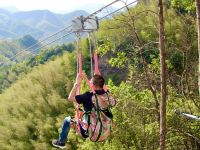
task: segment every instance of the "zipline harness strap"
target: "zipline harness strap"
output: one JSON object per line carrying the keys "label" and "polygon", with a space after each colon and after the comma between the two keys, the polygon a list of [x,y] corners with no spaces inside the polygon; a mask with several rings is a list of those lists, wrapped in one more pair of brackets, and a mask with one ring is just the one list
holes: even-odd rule
{"label": "zipline harness strap", "polygon": [[93,33],[94,41],[94,50],[95,48],[94,55],[94,75],[100,75],[99,67],[98,60],[98,50],[97,46],[98,48],[97,44],[97,40],[96,35],[97,34]]}
{"label": "zipline harness strap", "polygon": [[99,67],[98,62],[98,50],[96,49],[94,53],[94,66],[95,64],[94,68],[95,66],[94,71],[95,76],[96,75],[100,75]]}
{"label": "zipline harness strap", "polygon": [[[77,39],[77,74],[80,74],[81,76],[82,72],[82,53],[80,41],[81,40],[80,35],[80,33],[76,33]],[[77,103],[75,103],[75,108],[76,110],[75,117],[77,120],[77,127],[79,134],[80,132],[80,130],[81,118],[83,114],[83,113],[80,109],[80,105]],[[81,88],[81,83],[79,83],[77,89],[77,93],[79,96]]]}
{"label": "zipline harness strap", "polygon": [[[82,54],[81,50],[78,54],[78,64],[79,70],[78,68],[79,71],[78,72],[80,76],[83,72],[82,69]],[[78,96],[80,94],[81,84],[82,83],[79,83],[78,88],[78,94],[77,92]]]}
{"label": "zipline harness strap", "polygon": [[94,73],[93,72],[93,61],[92,48],[90,36],[90,33],[88,31],[88,40],[90,52],[90,56],[91,70],[91,76],[92,78]]}

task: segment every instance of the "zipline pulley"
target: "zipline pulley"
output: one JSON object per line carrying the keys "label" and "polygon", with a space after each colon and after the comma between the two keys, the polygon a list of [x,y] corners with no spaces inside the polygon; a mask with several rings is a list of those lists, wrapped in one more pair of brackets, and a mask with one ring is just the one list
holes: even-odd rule
{"label": "zipline pulley", "polygon": [[78,17],[76,19],[72,20],[72,31],[76,33],[79,32],[90,32],[97,31],[99,28],[99,22],[97,17],[96,16],[88,18],[87,16],[87,18],[82,16]]}

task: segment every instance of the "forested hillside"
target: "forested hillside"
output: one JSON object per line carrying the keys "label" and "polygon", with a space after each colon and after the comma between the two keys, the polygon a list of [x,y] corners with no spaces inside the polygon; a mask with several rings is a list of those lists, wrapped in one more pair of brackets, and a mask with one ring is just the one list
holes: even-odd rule
{"label": "forested hillside", "polygon": [[[67,44],[63,44],[62,46],[53,46],[50,48],[49,49],[45,49],[45,51],[40,52],[38,55],[34,56],[31,57],[32,56],[28,55],[30,58],[28,60],[24,61],[21,60],[21,62],[16,64],[15,64],[13,59],[11,62],[8,58],[6,61],[3,62],[8,62],[10,61],[10,64],[13,64],[8,66],[7,65],[3,65],[0,69],[0,92],[1,94],[3,90],[9,87],[19,78],[24,75],[28,73],[32,70],[32,68],[41,64],[43,64],[48,61],[51,60],[55,59],[58,56],[62,56],[64,52],[69,51],[67,52],[72,52],[74,49],[74,45],[71,43]],[[21,57],[18,57],[19,61],[20,60],[19,58]],[[29,39],[29,41],[28,44],[30,41]],[[28,51],[27,52],[28,54]]]}
{"label": "forested hillside", "polygon": [[[23,53],[30,53],[28,52],[34,49],[36,49],[41,45],[37,44],[38,41],[31,36],[29,35],[25,35],[24,37],[14,40],[1,40],[0,43],[0,56],[2,56],[2,58],[7,58],[8,60],[18,53],[20,51],[24,49],[24,50],[35,44],[36,44],[35,46]],[[0,59],[0,64],[7,62],[9,62],[4,60],[5,59]],[[19,60],[20,60],[24,57],[19,57],[14,61]],[[41,49],[38,49],[38,50],[34,52],[36,53]]]}
{"label": "forested hillside", "polygon": [[[73,80],[73,69],[71,63],[73,59],[69,58],[72,55],[68,54],[68,55],[53,62],[50,62],[44,66],[35,69],[28,75],[23,79],[14,84],[12,87],[5,91],[3,95],[0,96],[1,124],[0,130],[2,134],[0,138],[1,148],[4,149],[47,149],[49,146],[49,141],[51,137],[57,135],[57,130],[60,124],[61,118],[66,114],[71,114],[73,110],[70,104],[66,102],[66,93],[65,89],[69,89],[71,87],[70,80]],[[66,86],[66,82],[68,83]]]}
{"label": "forested hillside", "polygon": [[[117,105],[112,110],[115,123],[111,137],[104,142],[100,143],[89,142],[89,139],[83,139],[78,136],[71,129],[67,144],[67,149],[92,150],[147,150],[155,150],[159,149],[160,119],[160,104],[161,94],[159,42],[158,11],[158,7],[157,0],[152,0],[145,3],[140,2],[134,7],[128,9],[124,12],[116,14],[111,18],[100,21],[100,28],[97,34],[98,40],[100,63],[100,68],[106,79],[109,89],[117,101]],[[67,116],[74,116],[74,108],[73,104],[66,100],[75,80],[76,74],[76,56],[77,52],[74,48],[75,44],[69,44],[50,49],[31,59],[21,64],[0,70],[5,73],[9,72],[11,76],[12,82],[7,84],[9,78],[4,74],[0,76],[0,80],[3,86],[0,97],[0,149],[10,150],[11,149],[20,150],[25,149],[47,150],[53,149],[50,143],[50,139],[58,137],[63,119]],[[165,41],[167,72],[167,109],[166,118],[167,122],[166,143],[166,149],[173,150],[196,150],[200,149],[200,121],[181,115],[181,111],[193,115],[200,116],[200,106],[198,88],[198,44],[195,2],[190,0],[183,1],[175,0],[171,0],[163,6],[164,8]],[[88,39],[82,38],[83,62],[83,68],[89,76],[90,71],[89,44]],[[88,89],[83,85],[82,92]]]}

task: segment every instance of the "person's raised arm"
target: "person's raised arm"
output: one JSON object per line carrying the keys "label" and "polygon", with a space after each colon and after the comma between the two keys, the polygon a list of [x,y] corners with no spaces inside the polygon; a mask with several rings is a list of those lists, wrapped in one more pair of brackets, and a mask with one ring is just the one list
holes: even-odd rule
{"label": "person's raised arm", "polygon": [[81,83],[82,79],[80,74],[77,74],[76,81],[74,84],[74,85],[68,97],[68,100],[73,102],[77,101],[75,99],[75,97],[77,94],[78,85]]}

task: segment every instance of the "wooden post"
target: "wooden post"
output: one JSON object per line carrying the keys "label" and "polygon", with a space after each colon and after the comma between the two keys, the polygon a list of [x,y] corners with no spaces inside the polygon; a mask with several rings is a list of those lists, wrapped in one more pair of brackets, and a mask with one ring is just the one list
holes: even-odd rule
{"label": "wooden post", "polygon": [[198,82],[199,96],[200,94],[200,0],[196,0],[196,11],[197,19],[198,33],[198,46],[199,60],[199,66],[198,69],[199,67],[198,72]]}
{"label": "wooden post", "polygon": [[161,94],[160,111],[160,150],[165,150],[166,132],[166,111],[167,97],[166,80],[167,78],[166,73],[165,50],[165,46],[164,29],[164,25],[163,8],[163,2],[162,0],[158,0],[159,14],[159,42],[160,60],[160,65],[161,77],[160,75],[161,81]]}

